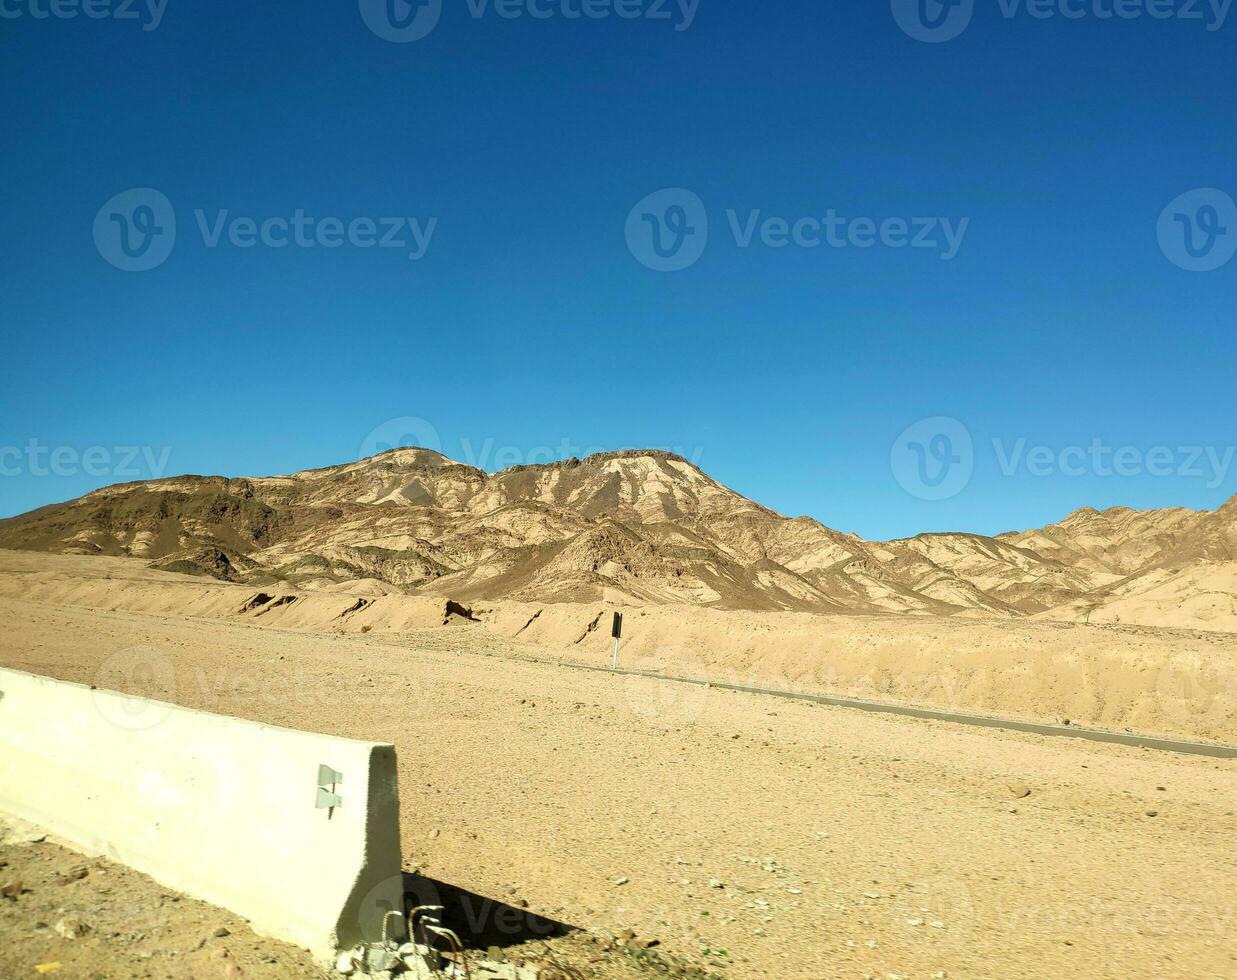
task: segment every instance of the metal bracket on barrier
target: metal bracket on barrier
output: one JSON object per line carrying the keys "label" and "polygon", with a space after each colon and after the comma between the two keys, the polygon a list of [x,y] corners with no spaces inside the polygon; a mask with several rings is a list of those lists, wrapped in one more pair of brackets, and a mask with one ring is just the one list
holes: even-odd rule
{"label": "metal bracket on barrier", "polygon": [[316,801],[315,805],[317,809],[331,809],[341,806],[343,798],[335,792],[337,785],[343,781],[343,774],[325,765],[320,765],[318,773]]}

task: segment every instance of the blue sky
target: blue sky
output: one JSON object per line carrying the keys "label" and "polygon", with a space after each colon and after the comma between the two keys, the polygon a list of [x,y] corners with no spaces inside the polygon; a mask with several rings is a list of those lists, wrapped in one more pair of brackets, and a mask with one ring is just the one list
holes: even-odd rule
{"label": "blue sky", "polygon": [[[622,0],[636,16],[571,16],[582,0],[507,0],[517,18],[445,0],[437,26],[420,40],[394,44],[369,28],[358,3],[168,3],[143,19],[39,17],[46,0],[2,0],[0,78],[9,94],[0,167],[5,382],[0,392],[0,515],[14,514],[110,483],[160,473],[274,474],[343,461],[406,430],[458,459],[490,466],[566,451],[643,446],[679,449],[717,479],[778,510],[877,539],[946,528],[990,532],[1045,524],[1082,505],[1215,507],[1236,492],[1237,258],[1200,272],[1172,233],[1189,231],[1223,260],[1237,243],[1228,208],[1237,192],[1237,88],[1231,83],[1237,19],[1203,0],[1202,19],[1102,16],[1113,0],[1069,0],[1082,17],[1036,17],[1012,0],[979,0],[957,38],[929,44],[901,28],[888,2],[792,0],[760,5],[701,0],[689,17],[677,0]],[[116,236],[154,226],[171,243],[160,205],[141,215],[122,191],[154,189],[175,214],[176,238],[164,260],[144,271],[125,271]],[[692,260],[676,271],[657,271],[653,231]],[[342,245],[300,247],[282,227],[298,214],[313,220],[302,240]],[[967,15],[926,0],[928,15]]]}

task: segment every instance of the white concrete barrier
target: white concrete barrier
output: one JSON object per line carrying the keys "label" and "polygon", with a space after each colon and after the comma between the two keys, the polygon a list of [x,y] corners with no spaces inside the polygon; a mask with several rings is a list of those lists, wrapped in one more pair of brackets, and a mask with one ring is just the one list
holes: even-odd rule
{"label": "white concrete barrier", "polygon": [[283,729],[0,668],[0,807],[53,833],[86,852],[102,854],[148,874],[168,886],[229,909],[248,919],[258,932],[295,943],[323,958],[360,940],[380,937],[383,913],[402,903],[395,747]]}

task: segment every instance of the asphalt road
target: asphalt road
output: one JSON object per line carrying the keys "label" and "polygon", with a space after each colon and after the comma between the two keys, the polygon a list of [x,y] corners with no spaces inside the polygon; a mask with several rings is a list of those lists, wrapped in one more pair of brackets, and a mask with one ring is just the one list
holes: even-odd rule
{"label": "asphalt road", "polygon": [[610,668],[562,661],[562,665],[591,671],[652,678],[672,683],[680,683],[810,702],[877,713],[885,713],[981,727],[1111,743],[1198,756],[1226,759],[1237,758],[1237,746],[1213,743],[1174,740],[1145,735],[1066,725],[1053,725],[859,699],[781,690],[664,675],[659,673]]}

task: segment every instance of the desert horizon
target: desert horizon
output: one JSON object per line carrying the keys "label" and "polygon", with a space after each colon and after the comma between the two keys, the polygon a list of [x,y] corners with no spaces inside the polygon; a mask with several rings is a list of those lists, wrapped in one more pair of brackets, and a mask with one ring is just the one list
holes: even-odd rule
{"label": "desert horizon", "polygon": [[345,3],[0,0],[0,78],[10,96],[0,166],[5,384],[0,387],[0,980],[1230,980],[1237,975],[1237,267],[1233,31],[1227,0],[898,0],[745,4],[715,0],[351,0]]}

